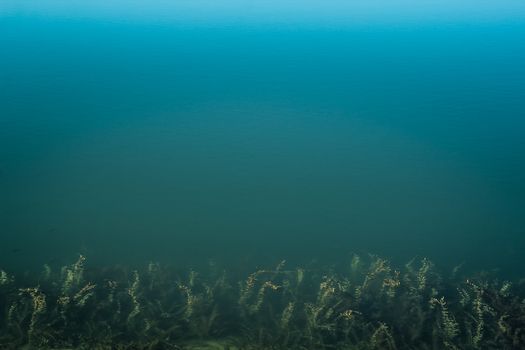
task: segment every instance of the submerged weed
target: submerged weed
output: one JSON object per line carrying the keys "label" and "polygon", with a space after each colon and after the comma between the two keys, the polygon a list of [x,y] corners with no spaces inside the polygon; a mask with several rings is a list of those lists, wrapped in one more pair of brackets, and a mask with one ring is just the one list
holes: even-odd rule
{"label": "submerged weed", "polygon": [[69,348],[90,349],[404,349],[424,348],[473,349],[525,348],[525,296],[519,283],[499,282],[485,277],[462,278],[456,268],[450,277],[440,275],[429,260],[414,261],[401,268],[394,268],[388,260],[371,255],[365,258],[354,254],[347,268],[324,267],[287,269],[284,259],[275,268],[258,270],[235,279],[213,264],[209,271],[177,270],[156,263],[131,271],[124,267],[85,270],[86,257],[80,256],[76,263],[63,267],[59,274],[46,265],[43,271],[29,287],[7,272],[0,270],[0,349],[32,348],[45,349]]}

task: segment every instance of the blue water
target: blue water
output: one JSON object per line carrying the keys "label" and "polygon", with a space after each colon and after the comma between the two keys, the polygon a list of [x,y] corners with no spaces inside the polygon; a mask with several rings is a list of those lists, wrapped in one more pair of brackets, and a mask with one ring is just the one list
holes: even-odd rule
{"label": "blue water", "polygon": [[100,3],[6,2],[0,9],[0,264],[15,266],[41,265],[46,262],[69,262],[79,251],[100,262],[173,261],[192,265],[211,258],[232,263],[288,260],[336,259],[354,251],[376,253],[404,261],[414,256],[427,256],[447,267],[463,262],[474,267],[520,270],[524,263],[525,226],[525,6],[516,1],[441,3],[356,3],[354,7],[337,2],[237,3],[182,2],[176,5],[159,1],[143,7],[135,2]]}

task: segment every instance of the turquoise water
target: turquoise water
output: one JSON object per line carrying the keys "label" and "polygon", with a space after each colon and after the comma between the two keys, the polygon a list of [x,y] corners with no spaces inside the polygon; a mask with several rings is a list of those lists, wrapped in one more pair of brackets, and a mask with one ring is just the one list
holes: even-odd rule
{"label": "turquoise water", "polygon": [[173,5],[160,1],[143,9],[136,3],[118,2],[114,5],[10,2],[0,8],[0,263],[11,267],[70,262],[81,251],[94,263],[139,263],[152,260],[196,265],[211,258],[231,264],[276,262],[285,259],[302,263],[315,259],[336,260],[352,252],[372,252],[404,261],[414,256],[426,256],[446,267],[463,262],[474,268],[501,268],[509,273],[522,271],[525,231],[525,6],[513,1],[412,6],[409,2],[382,8],[380,3],[352,7],[335,1],[325,7],[318,3],[246,4],[229,2],[225,7],[204,2]]}

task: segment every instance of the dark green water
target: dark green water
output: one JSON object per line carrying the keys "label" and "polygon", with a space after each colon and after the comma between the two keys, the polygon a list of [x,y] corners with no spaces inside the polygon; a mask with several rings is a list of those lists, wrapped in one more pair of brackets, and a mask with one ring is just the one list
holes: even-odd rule
{"label": "dark green water", "polygon": [[383,12],[332,8],[330,13],[310,11],[275,11],[269,6],[244,12],[241,5],[205,11],[172,8],[163,3],[156,11],[92,9],[88,10],[10,4],[0,9],[0,260],[2,266],[40,266],[43,262],[70,263],[80,251],[97,263],[140,263],[151,260],[198,264],[211,258],[233,264],[246,262],[336,260],[352,251],[373,252],[404,261],[414,256],[427,256],[445,266],[465,262],[474,268],[497,267],[521,273],[525,238],[525,9],[517,1],[443,9]]}

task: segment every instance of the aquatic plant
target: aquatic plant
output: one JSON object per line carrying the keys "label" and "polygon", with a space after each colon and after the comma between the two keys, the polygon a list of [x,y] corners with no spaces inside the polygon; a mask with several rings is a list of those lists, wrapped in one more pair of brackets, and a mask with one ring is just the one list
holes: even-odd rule
{"label": "aquatic plant", "polygon": [[395,267],[386,259],[372,255],[366,256],[354,255],[348,263],[337,266],[288,267],[284,261],[269,269],[231,273],[211,263],[209,270],[177,269],[154,262],[136,270],[124,266],[86,269],[86,257],[80,256],[76,262],[60,269],[44,266],[43,271],[33,277],[18,278],[4,269],[0,273],[0,349],[36,348],[41,349],[73,348],[84,349],[415,349],[510,349],[525,348],[525,291],[523,282],[498,281],[497,275],[479,273],[463,277],[457,268],[448,276],[441,274],[428,259],[414,260],[401,267]]}

